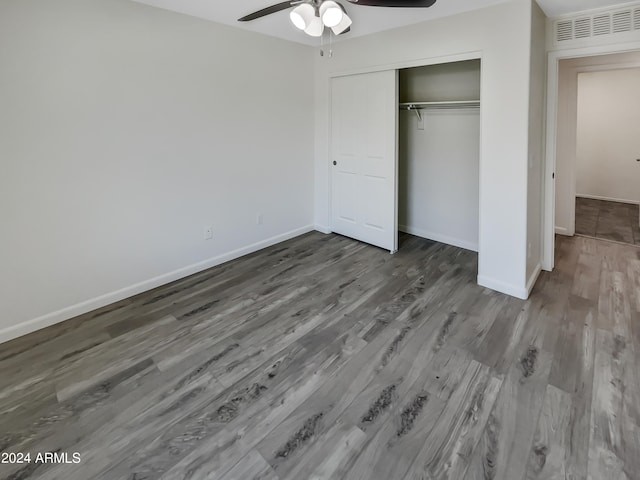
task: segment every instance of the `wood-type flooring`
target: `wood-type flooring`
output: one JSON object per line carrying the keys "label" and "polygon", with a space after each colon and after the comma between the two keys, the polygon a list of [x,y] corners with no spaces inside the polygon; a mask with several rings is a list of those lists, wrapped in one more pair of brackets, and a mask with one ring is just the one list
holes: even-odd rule
{"label": "wood-type flooring", "polygon": [[[477,286],[477,253],[403,234],[397,255],[342,237],[314,232],[1,345],[0,361],[0,455],[31,453],[31,463],[0,463],[1,479],[58,479],[63,480],[136,479],[296,480],[317,479],[381,480],[454,479],[574,479],[613,480],[640,479],[640,248],[580,237],[557,239],[555,271],[542,273],[529,300],[523,301]],[[52,453],[69,463],[35,463],[37,453]]]}

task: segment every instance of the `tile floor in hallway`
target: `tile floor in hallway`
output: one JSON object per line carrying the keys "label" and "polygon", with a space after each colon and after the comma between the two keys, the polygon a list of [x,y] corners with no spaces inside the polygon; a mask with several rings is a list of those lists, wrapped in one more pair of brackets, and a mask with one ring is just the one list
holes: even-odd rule
{"label": "tile floor in hallway", "polygon": [[576,202],[576,234],[635,245],[640,245],[639,206],[630,204],[577,197]]}

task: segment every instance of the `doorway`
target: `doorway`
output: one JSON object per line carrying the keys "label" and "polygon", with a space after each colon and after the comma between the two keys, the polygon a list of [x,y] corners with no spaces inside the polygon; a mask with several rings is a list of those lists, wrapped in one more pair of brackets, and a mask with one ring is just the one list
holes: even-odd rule
{"label": "doorway", "polygon": [[479,180],[481,60],[477,59],[401,69],[399,73],[399,110],[398,142],[399,160],[398,207],[399,231],[477,252],[479,231]]}
{"label": "doorway", "polygon": [[640,124],[640,67],[578,72],[577,81],[575,234],[640,246],[639,206],[640,202],[640,139],[637,129]]}
{"label": "doorway", "polygon": [[[582,74],[640,68],[640,50],[623,49],[613,45],[606,48],[588,48],[566,52],[558,51],[549,53],[547,112],[547,148],[545,172],[545,214],[543,248],[543,269],[550,271],[554,267],[555,235],[572,236],[583,231],[597,232],[597,225],[602,211],[603,224],[601,230],[611,237],[616,237],[614,228],[607,224],[607,210],[634,212],[632,207],[611,205],[575,199],[598,196],[578,187],[578,81]],[[611,173],[611,156],[590,145],[586,158],[597,158],[600,167]],[[630,176],[634,179],[636,191],[640,176],[640,162],[635,162],[639,153],[624,155],[625,166],[632,168]],[[581,127],[583,132],[588,132],[589,128],[602,129],[602,114],[590,112],[592,126]],[[606,124],[618,135],[623,129],[619,125],[626,125],[626,120],[616,119]],[[630,200],[619,196],[607,197],[601,194],[602,198],[592,198],[586,200]],[[595,174],[595,182],[602,186],[604,176]],[[576,213],[587,213],[578,217],[578,233],[576,227]],[[607,105],[606,99],[599,98],[599,105]],[[581,147],[582,154],[586,147]]]}

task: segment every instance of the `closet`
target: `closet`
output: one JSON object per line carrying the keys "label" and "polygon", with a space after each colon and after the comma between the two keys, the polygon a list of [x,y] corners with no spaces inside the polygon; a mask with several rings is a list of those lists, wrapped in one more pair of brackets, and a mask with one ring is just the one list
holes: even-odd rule
{"label": "closet", "polygon": [[458,62],[401,69],[399,73],[398,164],[398,230],[411,234],[471,250],[478,251],[479,205],[480,99],[480,59]]}

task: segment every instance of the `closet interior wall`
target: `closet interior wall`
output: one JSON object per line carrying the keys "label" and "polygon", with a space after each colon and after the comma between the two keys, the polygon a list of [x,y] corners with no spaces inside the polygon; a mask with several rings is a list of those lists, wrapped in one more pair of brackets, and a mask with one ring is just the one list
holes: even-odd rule
{"label": "closet interior wall", "polygon": [[[457,106],[453,108],[424,108],[417,111],[401,109],[399,117],[399,230],[415,235],[472,250],[478,251],[479,211],[479,161],[480,139],[480,109]],[[480,99],[480,59],[460,62],[402,69],[399,73],[399,104],[417,102],[454,102]]]}

